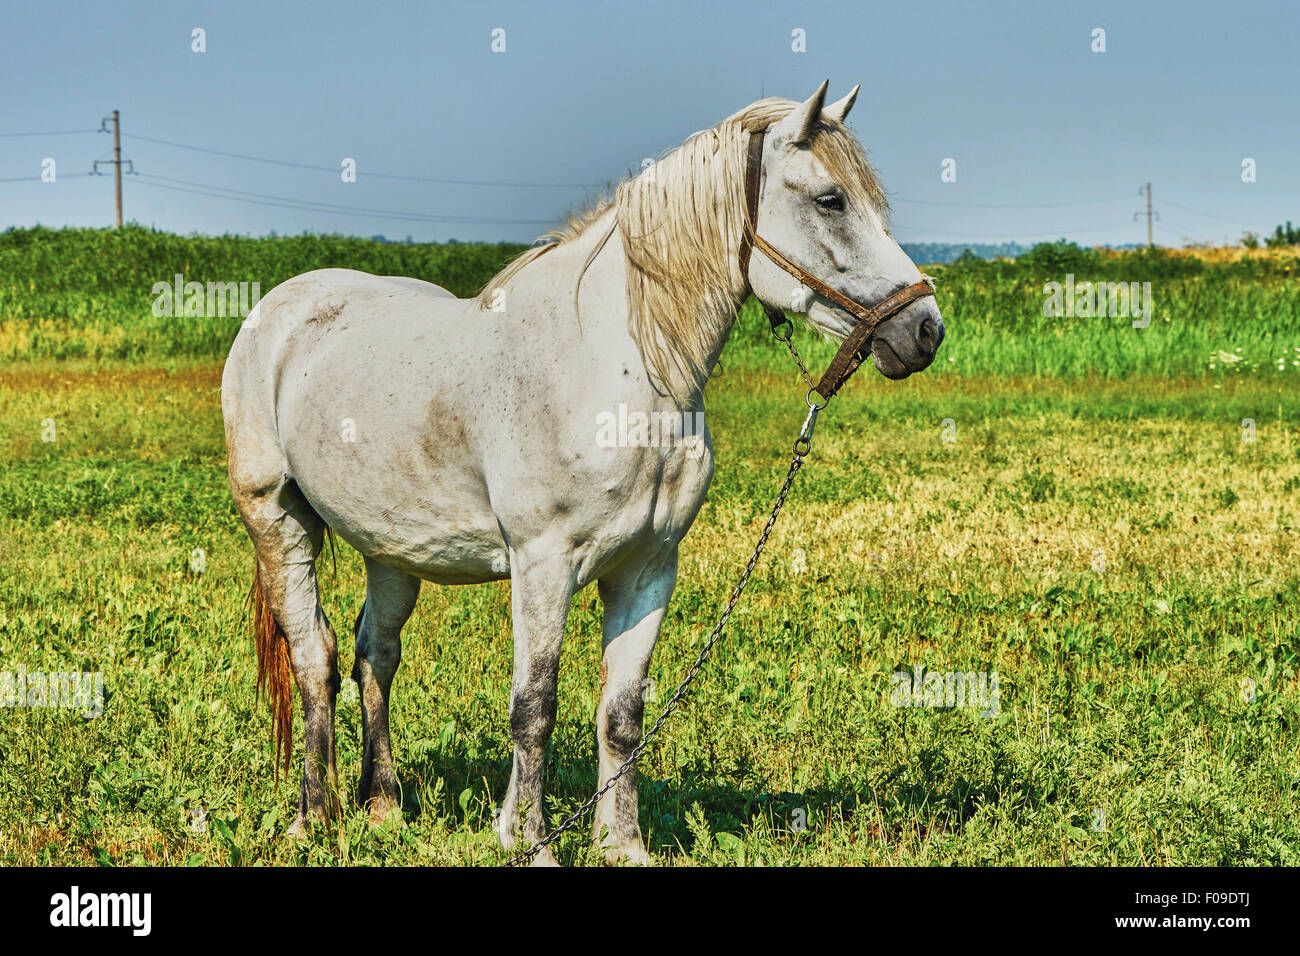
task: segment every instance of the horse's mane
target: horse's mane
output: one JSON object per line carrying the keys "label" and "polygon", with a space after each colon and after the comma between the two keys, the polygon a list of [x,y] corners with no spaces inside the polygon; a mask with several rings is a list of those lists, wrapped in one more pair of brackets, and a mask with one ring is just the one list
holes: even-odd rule
{"label": "horse's mane", "polygon": [[[489,308],[494,293],[545,252],[578,238],[613,206],[626,255],[629,329],[654,380],[683,403],[701,390],[710,373],[711,349],[734,320],[736,305],[734,290],[746,285],[737,260],[743,225],[747,133],[769,128],[801,105],[789,99],[767,98],[754,103],[711,128],[695,134],[649,169],[618,184],[614,195],[569,218],[567,225],[544,236],[549,242],[526,251],[495,276],[479,295],[480,308]],[[851,203],[887,214],[887,202],[860,143],[842,124],[823,114],[809,147]]]}

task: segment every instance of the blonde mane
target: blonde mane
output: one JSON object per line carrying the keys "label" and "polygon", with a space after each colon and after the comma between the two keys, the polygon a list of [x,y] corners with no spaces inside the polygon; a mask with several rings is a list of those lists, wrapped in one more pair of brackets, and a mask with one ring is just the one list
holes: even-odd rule
{"label": "blonde mane", "polygon": [[[740,303],[736,292],[748,285],[737,261],[743,226],[747,134],[773,126],[800,105],[792,100],[769,98],[754,103],[710,129],[697,133],[654,165],[619,184],[614,196],[569,219],[568,225],[545,236],[550,242],[524,252],[491,280],[477,298],[481,308],[490,308],[492,295],[543,254],[579,237],[613,205],[626,256],[629,328],[653,380],[682,404],[690,403],[702,390],[716,358],[712,351],[730,326]],[[887,203],[860,142],[843,125],[823,114],[809,147],[851,203],[887,214]]]}

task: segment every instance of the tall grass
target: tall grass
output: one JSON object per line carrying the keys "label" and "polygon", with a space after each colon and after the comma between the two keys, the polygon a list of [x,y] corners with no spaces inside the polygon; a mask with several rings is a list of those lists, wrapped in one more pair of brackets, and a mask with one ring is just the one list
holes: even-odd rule
{"label": "tall grass", "polygon": [[0,234],[0,359],[138,359],[148,356],[216,357],[225,353],[239,327],[239,318],[157,318],[152,313],[154,283],[172,283],[177,273],[190,282],[258,282],[262,294],[295,275],[318,268],[351,268],[382,275],[401,275],[431,280],[462,296],[474,295],[497,270],[526,247],[513,244],[398,244],[349,237],[307,234],[289,237],[181,236],[133,226],[118,231],[102,229],[11,229]]}
{"label": "tall grass", "polygon": [[[1119,379],[1135,375],[1221,377],[1245,372],[1290,377],[1300,374],[1300,259],[1284,254],[1229,259],[1152,251],[1106,253],[1055,242],[1041,245],[1016,261],[987,262],[967,257],[952,265],[931,267],[949,334],[934,371],[945,374]],[[153,285],[182,274],[187,281],[258,282],[263,294],[289,277],[315,268],[342,267],[429,279],[464,297],[476,293],[522,246],[503,244],[403,245],[337,236],[308,235],[270,238],[179,236],[132,226],[119,231],[39,228],[0,232],[0,360],[88,358],[134,360],[150,357],[216,358],[224,355],[238,328],[237,318],[157,318],[151,312]],[[1046,281],[1062,282],[1069,273],[1077,281],[1151,282],[1152,320],[1148,328],[1133,328],[1130,318],[1055,318],[1044,315]],[[783,350],[773,349],[761,311],[751,299],[723,358],[724,367],[774,368],[787,360]],[[824,361],[833,349],[806,331],[799,341],[815,361]]]}

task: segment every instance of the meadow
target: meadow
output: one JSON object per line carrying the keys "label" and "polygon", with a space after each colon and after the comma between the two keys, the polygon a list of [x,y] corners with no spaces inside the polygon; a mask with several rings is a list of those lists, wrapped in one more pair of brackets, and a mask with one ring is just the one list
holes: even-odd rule
{"label": "meadow", "polygon": [[[641,825],[661,865],[1223,865],[1300,865],[1300,543],[1300,277],[1289,253],[1102,253],[1054,243],[1013,262],[962,262],[930,270],[949,331],[934,368],[899,383],[863,370],[821,416],[811,454],[728,633],[689,699],[642,761]],[[297,773],[275,784],[269,714],[256,700],[246,603],[252,552],[228,494],[218,392],[222,358],[239,320],[154,318],[148,288],[173,277],[273,283],[304,269],[334,264],[428,278],[471,293],[518,247],[398,246],[318,236],[266,239],[179,237],[139,230],[0,232],[0,671],[103,672],[104,712],[0,708],[0,865],[499,864],[492,817],[508,782],[509,584],[426,589],[408,627],[391,717],[403,799],[403,823],[378,829],[350,802],[339,825],[299,846],[281,838],[297,802]],[[797,374],[749,302],[706,397],[718,468],[708,502],[683,545],[680,578],[651,671],[662,703],[695,656],[765,520],[804,412]],[[600,606],[592,589],[575,597],[561,672],[560,707],[549,770],[550,814],[557,821],[592,792]],[[1043,284],[1066,277],[1152,282],[1153,322],[1043,316]],[[998,673],[998,711],[895,705],[896,673]],[[351,672],[350,626],[363,600],[361,559],[345,546],[321,567],[325,607],[340,636],[340,673]],[[345,679],[337,722],[340,782],[351,792],[361,765],[357,687]],[[563,863],[596,864],[583,831],[560,842]],[[810,362],[824,363],[833,348],[801,330],[795,340]]]}

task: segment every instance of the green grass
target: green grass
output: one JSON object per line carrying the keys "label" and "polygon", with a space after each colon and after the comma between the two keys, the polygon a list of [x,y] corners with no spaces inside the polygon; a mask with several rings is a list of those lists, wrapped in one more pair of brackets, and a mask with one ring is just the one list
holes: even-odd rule
{"label": "green grass", "polygon": [[[968,262],[935,268],[937,301],[953,331],[932,374],[1028,376],[1061,379],[1206,376],[1220,379],[1245,372],[1277,375],[1296,382],[1300,368],[1300,259],[1287,255],[1220,263],[1155,251],[1108,256],[1060,243],[1042,245],[1018,262]],[[0,231],[0,361],[79,360],[145,362],[223,357],[237,330],[239,318],[158,318],[151,313],[154,283],[174,280],[259,283],[263,294],[288,277],[317,267],[344,266],[382,274],[410,275],[441,283],[459,295],[475,294],[521,245],[387,245],[334,235],[268,238],[177,236],[128,226],[126,230],[38,229]],[[1051,318],[1044,316],[1045,281],[1063,282],[1068,273],[1083,281],[1150,282],[1153,311],[1149,328],[1134,329],[1129,318]],[[772,350],[757,305],[750,301],[726,359],[750,367],[781,368],[785,353]],[[826,343],[812,345],[813,356],[821,362],[834,350]]]}
{"label": "green grass", "polygon": [[[1040,294],[1018,291],[1013,311],[992,308],[987,273],[974,269],[940,278],[950,330],[937,368],[897,384],[864,370],[821,417],[812,453],[729,632],[690,699],[643,761],[641,824],[660,864],[1300,864],[1300,623],[1300,441],[1295,367],[1243,360],[1209,369],[1208,351],[1300,346],[1292,278],[1241,279],[1217,305],[1141,331],[1077,323],[1064,339],[1045,337]],[[256,700],[246,605],[252,552],[226,491],[216,354],[184,352],[144,334],[140,353],[57,358],[49,347],[12,352],[0,379],[0,671],[102,671],[107,695],[102,717],[49,709],[0,709],[0,864],[400,864],[501,862],[491,821],[508,779],[509,585],[426,589],[406,633],[391,717],[403,796],[403,825],[374,830],[350,803],[339,826],[298,848],[280,838],[296,806],[297,777],[275,783],[269,717]],[[707,503],[683,546],[680,579],[652,668],[661,704],[689,665],[763,524],[802,416],[802,390],[753,309],[747,311],[708,396],[719,469]],[[566,644],[549,786],[552,820],[575,807],[596,787],[593,720],[600,639],[598,601],[591,590],[575,598]],[[913,669],[999,673],[1000,714],[891,706],[892,674]],[[341,545],[336,571],[323,564],[325,609],[344,639],[364,597],[360,557]],[[337,723],[340,779],[350,792],[360,771],[360,716],[354,685],[346,680]],[[562,862],[596,863],[582,833],[560,842]],[[83,326],[58,321],[50,343],[75,341]],[[802,334],[799,347],[820,362],[830,347]],[[352,644],[341,639],[340,672],[350,673]],[[113,319],[128,334],[152,319]],[[1243,441],[1242,419],[1255,421],[1255,442]]]}
{"label": "green grass", "polygon": [[[1221,390],[1199,383],[1039,388],[956,376],[893,384],[862,377],[823,418],[810,462],[733,625],[692,699],[645,761],[642,820],[651,847],[663,863],[1297,863],[1297,546],[1299,466],[1291,400],[1265,379],[1234,379]],[[256,703],[244,605],[251,553],[225,489],[215,364],[165,371],[11,370],[0,390],[8,466],[0,479],[0,669],[103,671],[109,697],[101,718],[54,710],[0,710],[0,862],[23,863],[485,863],[499,860],[489,821],[507,781],[508,587],[427,588],[408,630],[392,715],[407,822],[397,831],[372,830],[354,809],[335,833],[296,851],[278,838],[296,802],[296,780],[274,786],[268,716]],[[792,381],[756,369],[721,378],[712,399],[720,469],[710,499],[684,548],[681,578],[652,671],[663,698],[694,655],[762,522],[800,415]],[[551,773],[552,815],[574,808],[596,784],[593,735],[600,610],[592,592],[576,598],[566,649]],[[913,667],[1000,673],[1001,715],[891,707],[890,674]],[[344,633],[364,594],[359,558],[344,547],[335,573],[324,571],[327,613]],[[346,689],[338,720],[340,772],[350,786],[359,771],[359,709]],[[63,426],[56,443],[39,442],[40,421],[52,407]],[[562,859],[589,862],[584,839],[564,842]],[[1257,442],[1240,442],[1242,412],[1256,412]],[[956,419],[956,443],[942,442],[940,420]],[[206,552],[205,573],[189,570],[194,548]],[[1242,700],[1242,679],[1257,682],[1254,702]],[[191,828],[199,807],[209,820],[205,834]],[[1106,831],[1091,829],[1095,809],[1105,811]],[[1098,547],[1108,555],[1104,572],[1092,570]]]}
{"label": "green grass", "polygon": [[129,225],[124,229],[11,229],[0,233],[0,359],[138,359],[157,356],[214,357],[224,355],[238,328],[238,318],[154,318],[155,283],[173,283],[176,273],[193,282],[258,282],[262,294],[292,276],[317,268],[347,267],[379,274],[411,276],[435,280],[458,295],[472,295],[524,246],[513,244],[405,245],[337,236],[306,235],[271,238],[180,236]]}

